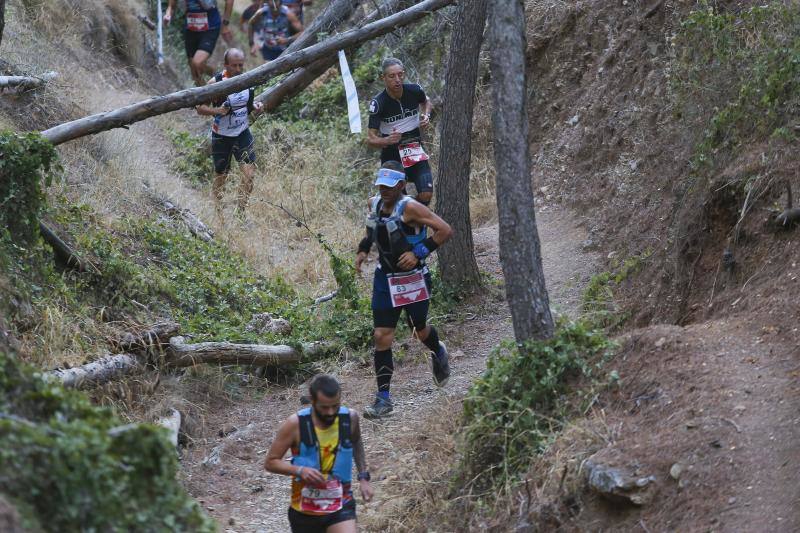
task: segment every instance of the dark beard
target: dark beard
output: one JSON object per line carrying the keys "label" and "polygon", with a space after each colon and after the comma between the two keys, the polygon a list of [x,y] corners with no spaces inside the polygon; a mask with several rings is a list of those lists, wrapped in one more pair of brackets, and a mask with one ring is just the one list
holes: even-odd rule
{"label": "dark beard", "polygon": [[314,412],[319,421],[327,427],[331,425],[335,422],[337,416],[336,414],[328,416],[320,414],[315,408]]}

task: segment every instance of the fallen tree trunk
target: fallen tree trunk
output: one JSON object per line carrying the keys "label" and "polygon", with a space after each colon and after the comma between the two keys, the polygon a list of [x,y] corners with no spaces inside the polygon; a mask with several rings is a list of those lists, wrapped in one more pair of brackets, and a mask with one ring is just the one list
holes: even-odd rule
{"label": "fallen tree trunk", "polygon": [[148,16],[141,14],[137,15],[137,17],[140,22],[149,29],[152,30],[156,30],[156,25]]}
{"label": "fallen tree trunk", "polygon": [[26,89],[32,89],[37,88],[54,79],[59,75],[55,72],[48,72],[39,76],[0,76],[0,89],[9,88]]}
{"label": "fallen tree trunk", "polygon": [[[74,249],[65,243],[62,239],[57,236],[55,232],[44,223],[40,221],[39,226],[40,233],[44,241],[50,245],[53,249],[54,255],[59,262],[67,267],[71,268],[80,272],[85,272],[89,270],[88,265]],[[94,271],[99,272],[96,268],[93,268]]]}
{"label": "fallen tree trunk", "polygon": [[191,344],[186,344],[184,337],[173,337],[170,342],[165,358],[165,363],[172,367],[187,367],[202,364],[235,364],[259,366],[274,366],[300,362],[304,357],[311,358],[319,356],[334,349],[334,345],[322,342],[304,344],[300,351],[289,345],[273,345],[239,344],[227,342],[207,342]]}
{"label": "fallen tree trunk", "polygon": [[180,326],[177,322],[165,321],[153,325],[150,329],[140,332],[128,332],[119,338],[111,341],[113,346],[121,351],[137,353],[146,352],[152,349],[168,345],[170,339],[178,334],[180,330]]}
{"label": "fallen tree trunk", "polygon": [[53,370],[45,373],[48,378],[59,380],[66,388],[81,388],[91,385],[100,385],[123,376],[140,367],[139,362],[135,356],[129,354],[105,355],[97,360],[74,368]]}
{"label": "fallen tree trunk", "polygon": [[146,190],[148,195],[154,203],[162,208],[168,216],[182,221],[193,235],[207,242],[213,240],[214,232],[200,220],[196,215],[186,208],[182,208],[169,199],[160,196],[146,184],[143,184]]}
{"label": "fallen tree trunk", "polygon": [[330,38],[325,41],[280,57],[244,74],[210,85],[188,89],[167,95],[152,98],[109,112],[97,114],[56,126],[42,132],[43,136],[55,145],[85,136],[120,127],[183,108],[193,107],[232,93],[262,84],[275,76],[297,67],[306,65],[330,55],[338,50],[351,47],[379,36],[416,21],[433,11],[451,4],[455,0],[426,0],[407,9],[358,29],[351,30]]}

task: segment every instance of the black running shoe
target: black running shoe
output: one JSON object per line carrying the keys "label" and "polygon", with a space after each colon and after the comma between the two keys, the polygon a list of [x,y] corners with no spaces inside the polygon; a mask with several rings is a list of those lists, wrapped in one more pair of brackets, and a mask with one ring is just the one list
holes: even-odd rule
{"label": "black running shoe", "polygon": [[439,387],[444,387],[450,377],[449,356],[448,352],[444,343],[440,341],[440,349],[437,355],[431,354],[432,364],[432,368],[434,383]]}
{"label": "black running shoe", "polygon": [[393,412],[393,404],[391,399],[384,398],[376,394],[376,399],[372,406],[369,406],[364,409],[364,417],[368,419],[378,419],[387,416]]}

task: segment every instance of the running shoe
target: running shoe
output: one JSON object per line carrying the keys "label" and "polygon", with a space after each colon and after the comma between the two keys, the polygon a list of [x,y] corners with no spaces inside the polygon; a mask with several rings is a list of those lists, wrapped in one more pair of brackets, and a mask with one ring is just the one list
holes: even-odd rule
{"label": "running shoe", "polygon": [[368,419],[378,419],[391,414],[393,410],[393,404],[391,400],[392,399],[384,398],[376,394],[376,399],[372,406],[369,406],[364,409],[364,417]]}
{"label": "running shoe", "polygon": [[444,387],[450,377],[449,356],[448,352],[444,343],[440,341],[439,343],[440,347],[438,354],[432,354],[432,370],[434,383],[439,387]]}

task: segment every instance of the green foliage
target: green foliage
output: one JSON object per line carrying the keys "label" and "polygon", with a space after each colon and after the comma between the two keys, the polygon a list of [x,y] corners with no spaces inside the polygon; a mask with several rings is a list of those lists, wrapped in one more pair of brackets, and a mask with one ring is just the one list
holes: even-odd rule
{"label": "green foliage", "polygon": [[43,185],[48,187],[52,180],[52,172],[58,170],[57,154],[53,145],[37,133],[18,133],[3,129],[0,133],[0,226],[7,228],[13,240],[30,243],[38,237],[38,216],[46,201]]}
{"label": "green foliage", "polygon": [[[495,351],[487,362],[487,371],[471,387],[464,401],[463,461],[461,467],[463,478],[486,489],[493,483],[512,479],[530,463],[530,455],[543,451],[551,437],[571,414],[582,412],[586,405],[574,405],[566,400],[568,381],[580,379],[597,379],[613,345],[601,331],[591,329],[583,322],[560,322],[557,327],[554,338],[544,341],[532,341],[520,346],[506,341]],[[583,391],[583,399],[593,397],[592,393]]]}
{"label": "green foliage", "polygon": [[692,12],[683,23],[674,40],[675,60],[671,75],[673,89],[678,98],[679,109],[686,120],[699,126],[705,125],[692,161],[695,172],[710,172],[711,168],[724,163],[724,156],[735,155],[738,149],[755,142],[787,142],[798,138],[794,127],[800,110],[800,9],[796,4],[774,1],[739,11],[721,11],[707,3],[700,9]]}
{"label": "green foliage", "polygon": [[597,274],[592,277],[585,290],[582,299],[582,306],[581,310],[584,317],[597,327],[614,329],[619,326],[627,319],[627,315],[621,313],[615,300],[614,288],[642,270],[644,261],[652,255],[652,250],[646,250],[644,253],[627,258],[620,264],[613,265],[613,271],[608,271]]}
{"label": "green foliage", "polygon": [[213,175],[213,166],[211,157],[207,150],[207,138],[203,136],[193,135],[185,131],[169,131],[169,137],[176,151],[172,158],[170,169],[196,186],[200,186],[210,183]]}
{"label": "green foliage", "polygon": [[[320,85],[309,87],[293,99],[280,106],[277,110],[278,116],[288,119],[296,119],[302,109],[304,114],[312,120],[307,122],[320,126],[330,127],[332,122],[341,122],[347,125],[347,103],[341,76],[337,75],[330,77]],[[385,50],[381,49],[371,56],[366,58],[357,55],[356,59],[349,57],[352,76],[359,95],[364,95],[369,93],[379,79],[380,71],[380,66]]]}
{"label": "green foliage", "polygon": [[17,363],[10,355],[0,352],[0,492],[22,510],[29,529],[51,531],[215,531],[215,525],[185,492],[176,479],[177,467],[176,453],[163,429],[147,425],[127,426],[108,409],[95,406],[81,393],[64,389]]}

